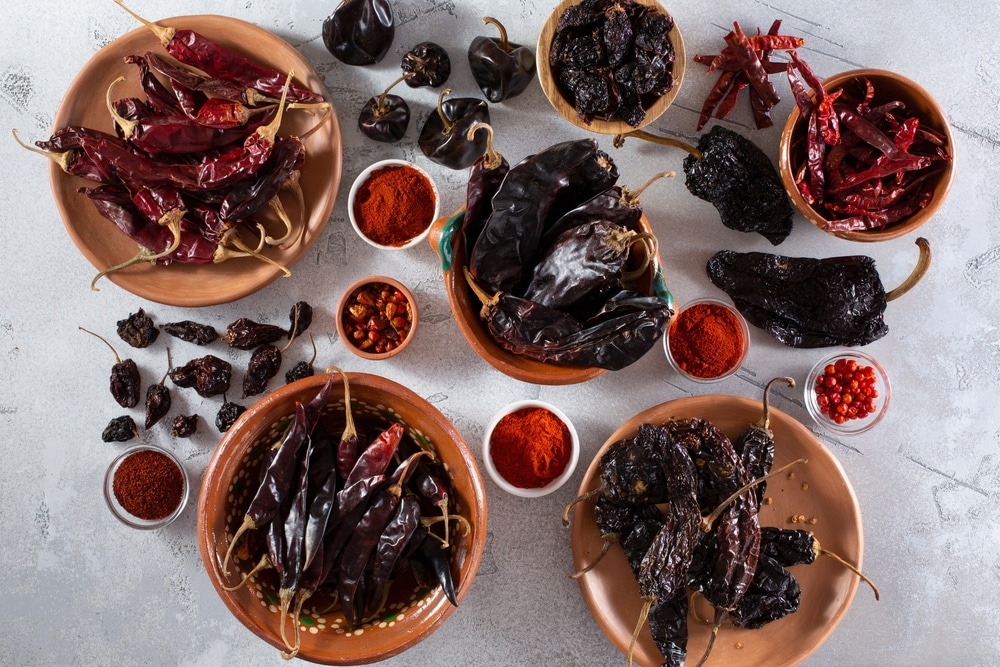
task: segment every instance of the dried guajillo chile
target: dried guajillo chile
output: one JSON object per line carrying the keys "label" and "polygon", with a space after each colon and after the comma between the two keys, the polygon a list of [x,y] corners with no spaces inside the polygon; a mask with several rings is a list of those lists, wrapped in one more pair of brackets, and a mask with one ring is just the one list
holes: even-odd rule
{"label": "dried guajillo chile", "polygon": [[405,53],[402,57],[400,66],[404,74],[409,74],[403,79],[410,88],[426,87],[437,88],[445,84],[450,76],[451,70],[451,62],[446,50],[437,43],[424,41],[418,44]]}
{"label": "dried guajillo chile", "polygon": [[332,14],[324,20],[322,28],[323,42],[329,52],[345,64],[356,66],[372,65],[381,61],[390,49],[395,35],[395,23],[391,3],[386,0],[343,0]]}
{"label": "dried guajillo chile", "polygon": [[876,600],[879,600],[879,591],[875,584],[855,566],[837,554],[822,547],[814,534],[808,531],[795,529],[784,529],[773,527],[762,527],[761,532],[761,555],[765,554],[773,558],[784,567],[789,567],[802,564],[812,564],[818,556],[827,556],[854,573],[872,589]]}
{"label": "dried guajillo chile", "polygon": [[371,97],[363,106],[358,118],[358,129],[367,137],[373,140],[385,143],[395,143],[402,139],[408,127],[411,115],[408,103],[400,96],[388,92],[395,86],[413,74],[406,73],[390,84],[380,95]]}
{"label": "dried guajillo chile", "polygon": [[536,66],[534,53],[528,47],[508,41],[508,36],[505,28],[497,19],[490,17],[483,17],[483,24],[494,26],[499,32],[499,38],[476,36],[468,46],[467,55],[473,77],[489,102],[496,103],[516,96],[522,93],[533,80]]}
{"label": "dried guajillo chile", "polygon": [[134,360],[130,359],[122,360],[118,353],[108,341],[99,335],[82,327],[77,327],[82,331],[96,337],[105,343],[112,351],[115,357],[115,363],[112,367],[110,378],[110,391],[115,400],[121,407],[128,408],[135,407],[139,402],[139,398],[141,381],[138,367]]}
{"label": "dried guajillo chile", "polygon": [[865,345],[884,336],[889,331],[883,315],[888,303],[909,291],[927,271],[932,257],[929,242],[922,237],[916,240],[920,253],[914,271],[896,289],[886,292],[872,258],[864,255],[834,257],[822,259],[791,257],[755,252],[720,251],[707,262],[707,273],[713,283],[728,294],[748,322],[764,330],[786,346],[806,348]]}
{"label": "dried guajillo chile", "polygon": [[475,135],[470,139],[468,135],[471,127],[479,123],[489,124],[490,118],[487,102],[480,99],[466,97],[444,99],[451,93],[451,89],[445,88],[439,93],[436,110],[430,113],[421,130],[418,140],[418,144],[423,154],[434,162],[451,169],[460,170],[470,167],[486,150],[486,140]]}
{"label": "dried guajillo chile", "polygon": [[159,115],[172,115],[184,113],[175,94],[164,85],[152,72],[147,57],[134,54],[130,54],[123,57],[125,64],[133,64],[139,69],[140,81],[140,87],[146,97],[146,102],[152,111]]}
{"label": "dried guajillo chile", "polygon": [[642,130],[616,135],[614,143],[619,148],[629,136],[654,143],[676,147],[689,152],[683,163],[686,187],[693,195],[710,203],[716,208],[724,225],[737,231],[759,233],[774,245],[780,244],[791,232],[793,209],[777,169],[759,147],[747,138],[717,124],[707,133],[700,136],[697,147],[676,139],[652,134]]}
{"label": "dried guajillo chile", "polygon": [[[772,379],[765,385],[762,402],[763,408],[763,414],[760,420],[751,425],[741,433],[733,443],[734,449],[751,479],[762,478],[769,473],[773,464],[775,443],[773,433],[770,428],[769,397],[772,386],[781,381],[790,387],[795,388],[795,379],[788,377],[778,377]],[[762,482],[755,487],[759,506],[763,501],[767,482]]]}

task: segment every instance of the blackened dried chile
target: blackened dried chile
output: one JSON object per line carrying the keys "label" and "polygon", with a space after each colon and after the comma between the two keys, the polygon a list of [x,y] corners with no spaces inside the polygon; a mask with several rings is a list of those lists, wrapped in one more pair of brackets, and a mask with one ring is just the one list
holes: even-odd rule
{"label": "blackened dried chile", "polygon": [[223,394],[231,387],[232,367],[230,363],[213,355],[206,356],[192,360],[183,366],[172,369],[169,373],[170,379],[178,386],[186,388],[194,387],[197,393],[203,397],[210,397]]}
{"label": "blackened dried chile", "polygon": [[500,32],[500,38],[477,36],[470,44],[467,55],[473,77],[489,102],[496,103],[518,95],[524,91],[533,79],[535,68],[535,58],[533,52],[527,47],[508,41],[505,27],[494,18],[484,17],[484,23],[494,25]]}
{"label": "blackened dried chile", "polygon": [[233,402],[225,401],[218,412],[215,419],[215,424],[218,430],[223,433],[227,432],[235,422],[246,410],[245,406]]}
{"label": "blackened dried chile", "polygon": [[490,123],[488,104],[483,100],[475,98],[459,98],[443,99],[450,93],[450,89],[443,89],[438,98],[437,109],[429,115],[421,129],[418,145],[425,156],[437,163],[450,169],[461,170],[468,168],[483,155],[487,147],[486,138],[477,134],[471,139],[467,138],[469,130],[478,123]]}
{"label": "blackened dried chile", "polygon": [[144,348],[150,346],[157,338],[159,331],[149,316],[140,308],[136,313],[132,313],[125,319],[117,321],[117,332],[120,338],[135,348]]}
{"label": "blackened dried chile", "polygon": [[279,371],[282,360],[281,351],[273,345],[267,344],[257,347],[253,352],[243,379],[243,388],[242,398],[261,394],[266,388],[267,384]]}
{"label": "blackened dried chile", "polygon": [[312,322],[313,314],[313,309],[310,304],[304,301],[298,301],[292,307],[289,314],[290,326],[287,333],[288,338],[291,339],[300,335],[308,329]]}
{"label": "blackened dried chile", "polygon": [[445,83],[450,76],[451,70],[451,63],[447,51],[438,44],[431,42],[422,42],[415,46],[402,57],[401,68],[404,73],[412,75],[405,78],[406,83],[410,88],[427,87],[437,88]]}
{"label": "blackened dried chile", "polygon": [[169,390],[164,384],[160,383],[148,386],[145,401],[145,406],[146,412],[145,417],[144,428],[148,430],[165,416],[169,411],[171,404],[171,398]]}
{"label": "blackened dried chile", "polygon": [[101,340],[112,350],[116,361],[112,368],[109,381],[111,394],[117,403],[123,408],[132,408],[139,404],[141,381],[138,366],[133,359],[122,360],[113,346],[101,336],[82,327],[77,328]]}
{"label": "blackened dried chile", "polygon": [[173,437],[182,438],[186,438],[191,436],[197,431],[198,419],[198,414],[190,415],[177,415],[174,420],[172,426],[171,433]]}
{"label": "blackened dried chile", "polygon": [[132,417],[128,415],[124,415],[112,419],[105,428],[102,433],[102,440],[105,442],[126,442],[132,439],[138,435],[137,425]]}
{"label": "blackened dried chile", "polygon": [[386,0],[345,0],[324,22],[322,28],[322,37],[327,50],[345,64],[358,66],[371,65],[380,62],[390,48],[395,34],[395,23],[390,2]]}
{"label": "blackened dried chile", "polygon": [[210,325],[204,325],[188,320],[178,322],[168,323],[161,326],[162,330],[170,335],[185,341],[200,345],[206,345],[216,340],[219,336],[215,328]]}
{"label": "blackened dried chile", "polygon": [[248,318],[242,317],[228,325],[226,334],[222,338],[230,347],[243,350],[251,350],[261,345],[275,342],[286,336],[288,332],[284,329],[275,325],[258,323]]}

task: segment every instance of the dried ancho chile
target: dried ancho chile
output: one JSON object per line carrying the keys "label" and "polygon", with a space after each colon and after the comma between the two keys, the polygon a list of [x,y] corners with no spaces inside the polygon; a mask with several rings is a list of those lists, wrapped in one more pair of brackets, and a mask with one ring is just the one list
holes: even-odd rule
{"label": "dried ancho chile", "polygon": [[171,369],[168,376],[176,385],[185,388],[193,387],[200,396],[209,397],[224,394],[231,386],[232,368],[230,363],[213,355],[207,355],[200,358],[193,359],[183,366]]}
{"label": "dried ancho chile", "polygon": [[173,422],[171,431],[172,437],[183,438],[187,438],[191,436],[197,431],[198,421],[198,414],[186,415],[181,414],[176,416]]}
{"label": "dried ancho chile", "polygon": [[132,417],[128,415],[124,415],[112,419],[105,428],[102,433],[102,440],[105,442],[126,442],[132,439],[138,435],[137,425]]}
{"label": "dried ancho chile", "polygon": [[451,63],[447,51],[438,44],[431,42],[422,42],[415,46],[402,57],[401,66],[404,73],[408,75],[404,79],[407,85],[412,88],[425,87],[437,88],[444,84],[450,76],[451,70]]}
{"label": "dried ancho chile", "polygon": [[342,62],[349,65],[360,66],[376,64],[382,60],[390,48],[395,35],[395,23],[390,1],[386,0],[343,0],[334,12],[323,21],[322,32],[323,42],[328,51]]}
{"label": "dried ancho chile", "polygon": [[141,381],[138,366],[133,359],[122,360],[112,345],[105,339],[97,334],[82,327],[77,327],[81,330],[96,337],[105,343],[114,353],[116,362],[113,366],[110,377],[110,391],[113,397],[120,406],[126,408],[132,408],[139,404]]}
{"label": "dried ancho chile", "polygon": [[285,329],[275,325],[259,323],[244,317],[238,319],[227,326],[227,333],[221,337],[230,347],[243,350],[250,350],[264,344],[273,343],[285,337],[288,333]]}
{"label": "dried ancho chile", "polygon": [[489,124],[490,117],[487,103],[483,100],[474,98],[457,98],[443,99],[452,92],[446,88],[439,94],[436,110],[429,115],[422,128],[417,142],[424,155],[436,163],[451,169],[462,170],[471,166],[486,151],[486,139],[475,135],[470,140],[468,131],[475,125],[481,123]]}
{"label": "dried ancho chile", "polygon": [[364,104],[358,118],[358,129],[367,137],[373,140],[385,143],[395,143],[402,139],[408,127],[411,115],[407,102],[402,97],[388,92],[411,74],[405,74],[387,87],[380,95],[372,97]]}
{"label": "dried ancho chile", "polygon": [[865,345],[886,335],[888,327],[883,318],[887,302],[903,295],[916,284],[927,270],[931,256],[929,244],[925,238],[917,238],[920,255],[915,269],[899,287],[886,293],[872,257],[860,255],[820,259],[783,256],[757,252],[720,251],[707,262],[707,273],[713,283],[728,294],[748,322],[764,330],[786,346],[806,348]]}
{"label": "dried ancho chile", "polygon": [[160,328],[168,334],[185,341],[194,343],[197,345],[206,345],[216,340],[219,336],[215,328],[210,325],[204,325],[188,320],[163,324]]}
{"label": "dried ancho chile", "polygon": [[239,417],[245,412],[247,408],[240,404],[234,402],[224,401],[217,414],[215,420],[215,424],[220,433],[224,433],[228,431]]}
{"label": "dried ancho chile", "polygon": [[473,39],[468,49],[468,59],[473,77],[489,102],[497,103],[521,94],[533,80],[536,66],[534,54],[528,47],[508,41],[506,29],[497,19],[490,17],[483,17],[483,23],[497,28],[500,34],[498,38],[479,36]]}
{"label": "dried ancho chile", "polygon": [[150,346],[157,338],[159,331],[149,316],[141,308],[136,312],[131,314],[125,319],[117,321],[117,332],[120,338],[135,348],[144,348]]}

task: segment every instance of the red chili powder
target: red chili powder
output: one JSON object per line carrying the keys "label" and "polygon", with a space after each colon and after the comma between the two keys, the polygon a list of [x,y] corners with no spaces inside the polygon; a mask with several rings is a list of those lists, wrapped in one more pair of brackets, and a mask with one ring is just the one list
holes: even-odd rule
{"label": "red chili powder", "polygon": [[436,201],[431,183],[424,175],[408,165],[394,165],[375,170],[357,190],[354,202],[354,215],[361,233],[374,242],[386,246],[401,246],[421,233],[432,224]]}
{"label": "red chili powder", "polygon": [[490,452],[493,463],[498,473],[511,484],[520,488],[539,488],[547,485],[564,471],[571,455],[571,441],[568,428],[558,417],[546,409],[534,407],[518,410],[501,418],[494,429],[490,439]]}
{"label": "red chili powder", "polygon": [[681,369],[694,377],[710,379],[724,374],[734,368],[742,355],[745,343],[742,330],[736,317],[729,309],[717,304],[700,303],[682,310],[670,327],[668,339],[671,356]]}
{"label": "red chili powder", "polygon": [[124,509],[133,516],[142,520],[155,521],[169,516],[180,504],[184,489],[183,475],[175,462],[163,453],[149,450],[144,450],[133,453],[125,458],[115,472],[113,480],[113,494]]}

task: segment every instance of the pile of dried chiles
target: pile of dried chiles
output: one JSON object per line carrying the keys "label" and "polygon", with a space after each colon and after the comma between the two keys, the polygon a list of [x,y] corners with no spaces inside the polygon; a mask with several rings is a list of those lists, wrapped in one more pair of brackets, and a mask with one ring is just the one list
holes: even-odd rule
{"label": "pile of dried chiles", "polygon": [[[242,381],[242,399],[262,394],[282,367],[282,354],[312,323],[313,309],[306,301],[299,301],[289,310],[289,328],[254,321],[244,317],[231,322],[222,335],[212,326],[187,320],[157,325],[143,308],[116,323],[117,336],[133,348],[148,348],[157,340],[161,331],[181,340],[202,346],[221,341],[231,349],[252,351]],[[169,414],[171,407],[171,392],[165,381],[169,378],[176,387],[191,388],[204,399],[222,395],[224,401],[213,421],[220,432],[226,432],[246,409],[243,404],[225,398],[232,384],[233,368],[230,362],[210,353],[173,367],[169,350],[167,354],[168,369],[160,381],[149,385],[144,396],[144,427],[147,431]],[[110,378],[110,393],[122,408],[131,409],[140,405],[142,381],[138,365],[130,358],[122,359],[117,350],[103,337],[80,327],[85,331],[103,340],[113,351],[115,359]],[[111,419],[101,437],[106,442],[126,442],[139,435],[135,420],[129,413]],[[188,438],[197,431],[199,420],[197,414],[177,414],[172,421],[171,434],[175,437]],[[286,384],[313,375],[316,351],[314,343],[311,360],[296,362],[285,374]],[[281,348],[276,344],[283,339],[288,340]]]}
{"label": "pile of dried chiles", "polygon": [[[452,521],[461,522],[460,531],[467,536],[470,527],[466,518],[454,511],[456,502],[448,474],[432,449],[418,444],[400,422],[355,421],[351,405],[349,380],[343,372],[332,368],[325,385],[308,403],[296,402],[294,415],[274,444],[264,443],[259,478],[248,478],[253,496],[243,514],[243,520],[226,549],[222,562],[223,575],[229,576],[229,562],[234,559],[246,572],[229,590],[236,590],[254,579],[273,577],[280,611],[280,634],[287,650],[282,657],[293,658],[300,650],[300,619],[304,603],[314,596],[317,610],[331,610],[339,606],[348,629],[357,629],[385,609],[391,588],[405,573],[423,590],[441,589],[451,603],[457,605],[456,582],[452,569]],[[327,409],[337,374],[344,382],[344,410],[342,419]],[[286,620],[290,616],[295,638],[288,637]]]}
{"label": "pile of dried chiles", "polygon": [[[772,472],[775,443],[769,424],[768,391],[778,381],[795,386],[792,378],[774,378],[765,388],[762,418],[732,441],[709,421],[697,418],[675,419],[659,425],[641,424],[636,435],[613,443],[599,459],[600,487],[574,501],[594,500],[593,515],[604,546],[599,557],[573,576],[585,576],[615,544],[622,548],[638,584],[644,603],[636,628],[647,622],[667,667],[683,667],[687,654],[689,591],[700,595],[715,609],[711,639],[700,666],[707,658],[722,623],[728,618],[736,627],[756,629],[798,610],[802,592],[789,567],[812,563],[818,555],[828,555],[856,573],[878,593],[873,584],[850,564],[820,546],[813,533],[803,530],[759,526],[758,510],[765,497],[765,479],[805,460],[799,460]],[[568,524],[572,503],[562,518]],[[630,662],[637,630],[628,654]]]}

